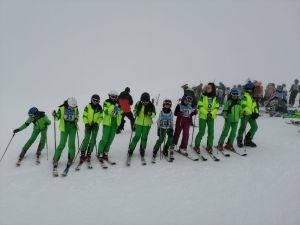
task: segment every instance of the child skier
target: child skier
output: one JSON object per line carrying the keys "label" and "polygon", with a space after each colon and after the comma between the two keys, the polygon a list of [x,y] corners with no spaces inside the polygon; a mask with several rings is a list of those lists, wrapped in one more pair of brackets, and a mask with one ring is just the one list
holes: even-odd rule
{"label": "child skier", "polygon": [[57,165],[58,167],[58,162],[65,147],[67,141],[68,139],[68,147],[69,149],[67,166],[62,175],[66,176],[70,167],[71,166],[75,156],[75,140],[76,134],[78,127],[77,123],[79,119],[79,113],[77,105],[77,101],[74,97],[70,97],[61,105],[59,107],[58,111],[53,111],[53,116],[56,121],[60,120],[59,126],[60,132],[60,142],[58,146],[55,151],[53,159],[53,176],[58,176]]}
{"label": "child skier", "polygon": [[23,130],[28,127],[32,122],[34,126],[33,129],[31,136],[22,149],[21,154],[20,152],[18,163],[17,161],[17,166],[20,166],[20,164],[24,157],[27,151],[35,141],[39,134],[41,134],[41,136],[40,140],[36,154],[36,162],[39,163],[39,159],[41,154],[41,152],[44,148],[47,140],[47,128],[51,123],[51,122],[45,114],[45,112],[40,111],[35,107],[33,107],[29,109],[28,113],[29,117],[24,124],[20,127],[14,130],[13,133],[18,133],[18,132]]}
{"label": "child skier", "polygon": [[189,96],[184,95],[182,99],[180,104],[177,105],[175,109],[175,113],[174,113],[177,118],[176,121],[174,137],[174,145],[177,145],[181,132],[183,133],[181,143],[179,147],[179,151],[183,154],[187,156],[188,155],[187,150],[188,143],[189,137],[189,130],[191,122],[191,117],[196,114],[197,114],[197,111],[192,107],[192,103],[193,99]]}
{"label": "child skier", "polygon": [[194,149],[196,152],[200,152],[200,147],[201,141],[205,133],[206,127],[207,124],[208,130],[207,145],[206,149],[209,154],[212,154],[212,150],[214,138],[214,120],[216,119],[218,110],[219,108],[219,103],[217,102],[216,93],[216,88],[214,83],[208,83],[203,94],[198,103],[199,117],[199,131],[196,137],[195,141],[195,145]]}
{"label": "child skier", "polygon": [[225,150],[224,149],[223,147],[226,137],[227,137],[230,130],[231,129],[230,135],[229,135],[227,143],[224,148],[231,151],[235,151],[234,146],[233,148],[233,143],[236,137],[237,130],[239,121],[242,115],[242,110],[239,97],[239,90],[237,89],[231,89],[229,98],[226,103],[225,102],[224,108],[222,113],[225,120],[225,121],[222,133],[218,143],[217,149],[221,151]]}
{"label": "child skier", "polygon": [[98,151],[97,157],[100,162],[102,167],[106,168],[105,164],[104,166],[104,161],[108,161],[111,165],[116,163],[111,163],[108,157],[108,155],[110,148],[115,136],[117,129],[121,122],[122,115],[122,111],[118,103],[118,94],[115,90],[111,90],[108,95],[108,99],[104,101],[103,108],[104,113],[103,124],[103,132],[101,141],[99,142]]}
{"label": "child skier", "polygon": [[144,157],[147,144],[148,135],[152,125],[152,120],[156,115],[155,107],[153,103],[151,102],[150,101],[150,97],[149,93],[146,92],[141,95],[140,101],[136,103],[134,110],[135,118],[136,116],[135,127],[135,135],[130,143],[127,158],[127,166],[130,166],[131,159],[134,149],[135,151],[136,146],[140,139],[141,139],[140,147],[140,151],[141,159],[143,165],[147,165]]}
{"label": "child skier", "polygon": [[[100,104],[100,97],[98,94],[94,94],[91,98],[91,102],[85,107],[83,114],[83,120],[85,127],[85,136],[82,144],[81,151],[81,155],[79,165],[77,168],[79,169],[79,166],[82,165],[85,160],[87,160],[88,166],[90,168],[92,168],[91,163],[90,165],[91,159],[91,153],[92,153],[95,146],[100,123],[102,122],[103,116],[103,112],[102,108]],[[86,153],[87,150],[87,155]]]}
{"label": "child skier", "polygon": [[171,100],[167,99],[163,101],[163,108],[159,115],[158,121],[158,130],[157,134],[159,138],[156,142],[156,143],[153,150],[153,154],[152,163],[155,163],[156,156],[158,151],[165,139],[166,134],[168,137],[167,141],[163,148],[163,155],[167,157],[168,157],[168,161],[172,161],[173,149],[169,150],[168,152],[169,148],[173,143],[173,133],[174,131],[173,126],[174,128],[173,119],[173,114],[171,109],[172,105],[172,104]]}
{"label": "child skier", "polygon": [[[238,147],[243,147],[244,145],[252,147],[256,147],[256,144],[252,141],[255,134],[258,128],[256,120],[259,116],[259,112],[256,101],[254,100],[252,96],[255,86],[252,82],[248,82],[244,87],[245,91],[242,97],[241,103],[243,116],[242,115],[240,127],[238,133],[237,139]],[[246,129],[246,127],[249,122],[251,128],[245,137],[244,144],[243,143],[243,136]]]}

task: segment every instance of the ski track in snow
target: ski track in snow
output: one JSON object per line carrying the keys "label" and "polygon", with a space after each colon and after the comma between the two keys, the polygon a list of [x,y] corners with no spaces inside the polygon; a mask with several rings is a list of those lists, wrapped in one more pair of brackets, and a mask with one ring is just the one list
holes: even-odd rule
{"label": "ski track in snow", "polygon": [[[199,224],[214,225],[218,224],[233,225],[251,225],[255,224],[274,225],[294,225],[299,224],[300,216],[298,212],[300,207],[299,189],[300,185],[300,171],[299,134],[296,127],[285,124],[281,118],[271,118],[265,117],[258,120],[259,130],[254,141],[260,146],[256,149],[247,148],[248,157],[242,157],[232,154],[228,159],[219,154],[215,153],[222,161],[214,162],[210,159],[206,162],[192,162],[177,154],[174,163],[169,163],[158,159],[155,165],[151,164],[151,151],[156,139],[156,126],[152,126],[147,151],[147,166],[141,166],[139,153],[136,149],[130,169],[125,166],[126,150],[131,133],[127,131],[117,136],[111,150],[111,158],[117,162],[116,166],[109,166],[108,170],[101,169],[100,165],[93,154],[93,169],[89,171],[85,163],[80,171],[76,172],[73,165],[67,178],[53,178],[51,160],[47,161],[44,150],[39,167],[35,165],[34,146],[30,149],[20,168],[14,166],[17,159],[18,151],[23,142],[16,138],[0,167],[1,190],[0,213],[0,225],[39,224],[49,225],[56,224],[132,224]],[[219,137],[223,122],[219,116],[216,123],[215,143]],[[66,148],[59,165],[59,172],[62,172],[66,162]],[[53,144],[49,137],[49,160],[53,155]],[[238,150],[243,152],[244,148]],[[190,154],[194,153],[189,149]]]}

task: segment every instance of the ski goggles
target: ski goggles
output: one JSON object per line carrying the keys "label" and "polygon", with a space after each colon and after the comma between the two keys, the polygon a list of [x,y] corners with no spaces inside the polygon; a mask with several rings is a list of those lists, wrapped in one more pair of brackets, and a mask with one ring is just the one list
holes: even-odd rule
{"label": "ski goggles", "polygon": [[149,101],[141,101],[142,104],[145,105],[149,104]]}
{"label": "ski goggles", "polygon": [[92,101],[95,103],[99,103],[101,101],[98,99],[92,98]]}

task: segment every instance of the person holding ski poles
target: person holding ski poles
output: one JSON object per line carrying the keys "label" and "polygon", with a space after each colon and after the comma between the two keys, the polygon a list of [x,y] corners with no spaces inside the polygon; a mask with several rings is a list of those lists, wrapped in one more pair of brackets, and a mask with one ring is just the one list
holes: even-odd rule
{"label": "person holding ski poles", "polygon": [[20,166],[21,162],[23,159],[27,151],[35,141],[40,133],[42,135],[41,136],[37,151],[36,152],[36,161],[37,163],[41,162],[39,161],[41,153],[45,146],[47,141],[47,129],[51,122],[48,118],[45,112],[40,111],[35,107],[31,107],[28,112],[28,116],[29,116],[25,123],[20,127],[14,130],[13,131],[14,134],[19,132],[23,130],[28,127],[32,122],[33,126],[33,131],[30,138],[29,139],[23,147],[21,152],[19,156],[19,159],[16,166]]}
{"label": "person holding ski poles", "polygon": [[168,99],[165,99],[163,103],[163,108],[159,115],[158,121],[158,129],[157,134],[159,138],[156,142],[153,150],[153,154],[152,163],[156,163],[156,155],[165,139],[166,135],[168,137],[166,142],[163,148],[163,155],[167,157],[168,157],[168,161],[172,161],[173,152],[173,148],[169,150],[173,143],[174,124],[173,123],[173,113],[171,108],[172,106],[172,101]]}
{"label": "person holding ski poles", "polygon": [[135,118],[136,118],[135,125],[135,135],[130,143],[127,158],[127,166],[130,166],[131,158],[134,151],[139,140],[141,140],[140,147],[140,153],[141,157],[142,165],[146,165],[145,156],[145,152],[147,145],[148,135],[152,125],[152,119],[155,118],[156,114],[155,108],[154,104],[150,101],[150,97],[149,93],[146,92],[141,95],[140,101],[136,103],[134,110]]}
{"label": "person holding ski poles", "polygon": [[78,129],[78,125],[77,125],[79,118],[79,113],[77,105],[77,100],[73,97],[69,97],[63,104],[59,106],[59,108],[57,112],[54,110],[52,114],[55,120],[59,121],[60,137],[60,142],[58,146],[55,151],[53,159],[53,175],[58,177],[58,173],[57,169],[59,160],[64,149],[67,141],[68,141],[68,149],[69,147],[67,167],[62,175],[66,175],[69,169],[73,162],[75,155],[75,143],[76,133]]}
{"label": "person holding ski poles", "polygon": [[103,117],[103,112],[102,108],[100,104],[100,97],[98,94],[94,94],[91,98],[91,100],[89,104],[87,104],[84,110],[83,115],[83,120],[85,127],[85,136],[82,144],[81,151],[80,163],[78,164],[83,164],[83,163],[86,159],[89,164],[91,160],[91,155],[95,146],[96,142],[97,135],[99,130],[99,126],[102,121]]}

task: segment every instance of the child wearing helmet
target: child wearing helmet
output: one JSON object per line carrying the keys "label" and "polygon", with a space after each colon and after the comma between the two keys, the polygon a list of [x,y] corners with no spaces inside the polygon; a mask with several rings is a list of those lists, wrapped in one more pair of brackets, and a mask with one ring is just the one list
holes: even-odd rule
{"label": "child wearing helmet", "polygon": [[52,114],[54,118],[57,121],[61,121],[59,122],[60,138],[60,142],[58,146],[55,151],[55,153],[53,159],[53,175],[57,177],[57,170],[58,162],[65,147],[67,141],[68,139],[68,146],[69,150],[68,155],[67,169],[71,166],[75,156],[75,142],[76,134],[78,127],[77,123],[79,119],[79,113],[77,105],[77,100],[73,97],[69,97],[63,104],[59,106],[59,108],[57,112],[54,110]]}
{"label": "child wearing helmet", "polygon": [[82,164],[86,159],[88,163],[90,163],[91,158],[91,154],[96,144],[96,139],[98,132],[100,123],[102,122],[103,116],[103,112],[102,108],[100,104],[100,97],[98,94],[94,94],[91,98],[91,100],[89,104],[87,104],[84,110],[83,115],[83,120],[85,127],[85,136],[82,144],[81,151],[80,164]]}
{"label": "child wearing helmet", "polygon": [[158,122],[157,120],[158,129],[157,134],[159,138],[158,139],[155,144],[153,151],[153,157],[152,162],[155,163],[156,156],[158,151],[162,144],[165,140],[166,135],[168,136],[167,140],[163,148],[163,153],[168,159],[169,161],[173,160],[171,158],[173,154],[172,149],[170,150],[172,151],[168,151],[170,147],[173,143],[173,133],[174,131],[173,126],[174,128],[173,119],[172,104],[171,100],[167,99],[163,101],[163,108],[159,115]]}
{"label": "child wearing helmet", "polygon": [[190,96],[184,95],[182,99],[181,100],[180,104],[177,105],[175,109],[176,122],[175,128],[174,139],[174,145],[177,145],[178,143],[181,132],[182,132],[182,138],[181,143],[179,147],[179,150],[182,154],[187,155],[187,149],[189,137],[189,133],[191,122],[191,117],[196,114],[197,114],[197,111],[192,107],[192,103],[193,99]]}
{"label": "child wearing helmet", "polygon": [[14,130],[13,133],[18,133],[18,132],[23,130],[28,127],[32,122],[33,124],[33,131],[29,139],[23,147],[21,152],[19,156],[19,159],[17,163],[17,166],[19,166],[25,155],[27,151],[35,141],[40,133],[42,135],[41,136],[40,140],[36,154],[36,160],[38,164],[39,162],[39,158],[41,154],[41,152],[44,148],[46,143],[47,137],[47,128],[51,123],[51,122],[48,118],[45,112],[39,111],[36,107],[32,107],[28,112],[28,116],[29,116],[25,123],[20,127]]}
{"label": "child wearing helmet", "polygon": [[[241,103],[242,111],[242,116],[237,138],[238,147],[243,147],[244,145],[252,147],[256,147],[256,144],[252,141],[255,134],[258,128],[256,120],[259,116],[259,110],[257,104],[252,95],[255,88],[255,84],[251,82],[248,82],[244,87],[245,91],[242,97]],[[249,122],[251,128],[248,132],[245,137],[244,144],[243,141],[243,136],[246,129],[246,127]]]}
{"label": "child wearing helmet", "polygon": [[[238,126],[238,124],[242,115],[242,110],[240,101],[239,96],[239,90],[237,89],[232,89],[230,92],[229,98],[225,104],[224,107],[222,114],[225,120],[221,136],[220,137],[217,148],[218,150],[223,151],[225,147],[225,149],[232,151],[235,151],[233,144],[236,137],[237,130]],[[227,136],[228,136],[230,129],[231,131],[228,140],[224,148],[223,148],[224,143]]]}
{"label": "child wearing helmet", "polygon": [[97,156],[99,161],[102,163],[109,160],[108,158],[108,154],[112,143],[115,137],[116,132],[119,125],[121,124],[122,112],[118,102],[118,93],[114,90],[109,92],[108,96],[109,98],[103,102],[103,113],[104,111],[102,138],[99,143]]}
{"label": "child wearing helmet", "polygon": [[217,100],[216,93],[216,87],[214,83],[208,83],[203,94],[198,103],[199,117],[199,131],[195,139],[195,145],[194,149],[196,152],[200,152],[200,145],[203,137],[205,133],[206,127],[207,125],[208,129],[207,145],[206,149],[209,154],[213,153],[212,152],[213,143],[214,139],[214,120],[216,119],[218,110],[220,105],[219,104]]}
{"label": "child wearing helmet", "polygon": [[148,135],[152,125],[152,119],[155,118],[156,114],[155,108],[154,104],[150,101],[150,97],[149,93],[146,92],[141,95],[140,101],[137,102],[134,109],[135,119],[136,117],[135,124],[135,134],[129,146],[128,154],[127,159],[127,165],[129,166],[132,154],[136,147],[137,143],[141,140],[140,147],[140,152],[142,163],[143,165],[147,165],[144,156],[145,156],[145,152],[147,145]]}

